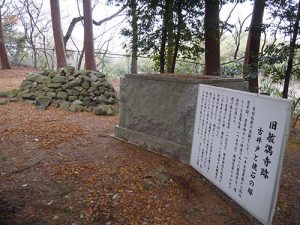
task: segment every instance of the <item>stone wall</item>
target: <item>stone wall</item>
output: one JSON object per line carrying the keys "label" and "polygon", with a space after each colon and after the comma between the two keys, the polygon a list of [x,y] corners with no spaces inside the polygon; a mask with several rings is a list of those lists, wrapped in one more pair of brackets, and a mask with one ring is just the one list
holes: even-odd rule
{"label": "stone wall", "polygon": [[189,162],[191,147],[197,96],[199,83],[246,91],[248,90],[248,83],[242,79],[220,78],[213,79],[210,77],[200,77],[203,79],[179,78],[170,78],[165,76],[153,75],[127,75],[121,80],[120,93],[120,122],[115,131],[115,136],[154,151],[166,155],[174,157],[186,163]]}

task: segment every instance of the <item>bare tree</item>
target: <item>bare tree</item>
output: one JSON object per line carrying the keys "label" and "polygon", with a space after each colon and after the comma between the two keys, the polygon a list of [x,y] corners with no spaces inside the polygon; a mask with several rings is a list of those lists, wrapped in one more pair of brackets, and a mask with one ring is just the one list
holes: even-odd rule
{"label": "bare tree", "polygon": [[[67,46],[67,43],[71,36],[76,24],[81,21],[83,21],[83,16],[81,16],[73,18],[67,30],[66,35],[65,33],[63,40],[64,38],[64,45]],[[99,21],[97,21],[93,20],[93,24],[97,26],[100,26],[106,22],[113,19],[114,18],[121,15],[121,12],[124,11],[125,7],[123,7],[115,13],[110,16],[103,19]]]}
{"label": "bare tree", "polygon": [[[49,28],[48,23],[49,25],[51,21],[49,21],[45,24],[47,24],[45,27],[41,28],[38,25],[37,28],[38,33],[37,36],[39,40],[41,37],[41,42],[37,42],[38,46],[42,46],[42,48],[38,47],[38,50],[42,50],[42,52],[44,56],[46,63],[46,64],[48,68],[52,68],[53,70],[53,57],[48,53],[47,44],[48,39],[47,38],[45,34],[47,34],[50,29]],[[51,64],[52,66],[50,67],[50,63],[48,58],[52,59],[51,60]]]}
{"label": "bare tree", "polygon": [[252,14],[251,12],[248,16],[247,16],[241,21],[239,17],[238,21],[238,25],[235,25],[234,29],[235,31],[231,33],[234,39],[235,44],[235,48],[233,56],[234,59],[237,59],[238,53],[240,49],[240,47],[242,36],[244,25],[246,21]]}
{"label": "bare tree", "polygon": [[2,17],[2,9],[5,3],[5,0],[2,0],[2,2],[0,2],[0,55],[1,69],[10,69],[10,65],[6,49],[5,44],[3,32]]}
{"label": "bare tree", "polygon": [[[224,22],[224,25],[221,27],[220,32],[220,38],[222,37],[225,32],[225,28],[228,23],[229,19],[231,18],[232,14],[239,3],[238,2],[236,3],[235,4],[230,11]],[[222,9],[222,6],[221,7]],[[221,12],[221,9],[220,10]]]}
{"label": "bare tree", "polygon": [[[40,21],[41,23],[41,11],[43,4],[43,0],[39,1],[27,0],[17,0],[19,1],[14,4],[15,9],[17,12],[20,20],[23,26],[24,32],[24,37],[26,41],[30,46],[33,52],[33,66],[37,68],[38,56],[38,46],[39,40],[41,36],[44,32],[46,32],[45,28],[47,27],[49,23],[46,23],[46,25],[40,25],[44,27],[40,28],[39,25]],[[46,45],[45,41],[46,41],[42,36],[42,44],[44,41],[44,45]]]}
{"label": "bare tree", "polygon": [[60,11],[60,9],[59,0],[50,0],[51,14],[52,18],[52,22],[53,34],[54,38],[56,55],[57,63],[57,67],[59,68],[67,66],[67,60],[66,56],[65,47],[63,39],[63,34],[61,26]]}
{"label": "bare tree", "polygon": [[84,27],[84,40],[85,60],[85,69],[92,70],[96,70],[96,64],[94,50],[93,30],[93,24],[92,13],[91,0],[86,0],[84,1],[83,2],[83,7]]}

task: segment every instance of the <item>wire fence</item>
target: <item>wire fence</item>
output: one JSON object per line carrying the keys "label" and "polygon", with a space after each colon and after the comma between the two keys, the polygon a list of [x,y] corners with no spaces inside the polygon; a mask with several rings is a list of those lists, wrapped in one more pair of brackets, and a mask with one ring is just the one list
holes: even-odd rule
{"label": "wire fence", "polygon": [[[20,49],[15,46],[7,46],[7,50],[11,59],[14,64],[21,65],[31,66],[43,69],[56,69],[56,56],[54,48],[36,48],[34,49],[30,46],[24,46]],[[113,79],[130,73],[131,59],[131,54],[106,52],[96,48],[95,52],[97,67],[99,71],[107,75]],[[177,60],[176,67],[176,73],[181,74],[201,74],[204,68],[204,63],[186,60]],[[154,59],[148,56],[138,56],[138,73],[158,73],[159,69],[158,65],[156,65]],[[66,50],[68,64],[75,67],[77,69],[84,69],[84,57],[82,51],[78,50],[71,50]],[[293,91],[295,96],[300,97],[300,81],[291,81],[290,90]],[[221,64],[221,70],[231,63],[242,63],[243,57],[234,61],[225,62]],[[236,74],[236,76],[240,76],[240,68],[237,70],[230,71],[230,73]],[[281,90],[282,88],[282,84],[277,84],[276,89]],[[226,71],[221,71],[222,73],[226,75]],[[229,68],[232,70],[233,67]]]}

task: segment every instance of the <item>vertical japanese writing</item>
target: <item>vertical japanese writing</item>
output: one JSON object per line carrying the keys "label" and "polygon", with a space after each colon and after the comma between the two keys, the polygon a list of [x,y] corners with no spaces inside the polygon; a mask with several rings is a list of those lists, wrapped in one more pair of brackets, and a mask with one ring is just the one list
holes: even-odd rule
{"label": "vertical japanese writing", "polygon": [[209,149],[209,153],[208,162],[207,171],[209,174],[210,168],[211,160],[213,149],[214,138],[215,138],[216,123],[214,119],[216,114],[216,94],[214,93],[213,92],[211,101],[212,105],[211,107],[210,126],[211,131],[212,129],[211,135]]}
{"label": "vertical japanese writing", "polygon": [[[246,170],[246,166],[248,157],[247,156],[248,152],[250,143],[250,139],[248,137],[250,130],[249,122],[250,112],[250,106],[251,102],[249,100],[246,102],[246,106],[244,114],[242,129],[242,140],[240,146],[240,150],[238,160],[238,164],[236,176],[236,186],[237,184],[238,186],[237,181],[239,181],[239,196],[241,199],[243,192],[243,187],[245,174]],[[246,152],[247,154],[242,155],[245,151],[245,145],[246,147]]]}
{"label": "vertical japanese writing", "polygon": [[260,171],[260,175],[264,177],[264,179],[268,179],[269,177],[269,173],[270,173],[268,169],[269,164],[273,163],[271,161],[273,153],[273,146],[276,142],[276,135],[274,134],[274,130],[275,132],[277,128],[277,121],[270,121],[269,126],[268,134],[266,139],[267,143],[264,148],[265,157],[263,159],[263,166]]}
{"label": "vertical japanese writing", "polygon": [[[206,132],[205,128],[205,124],[207,120],[206,118],[206,114],[202,113],[199,115],[201,115],[200,130],[200,136],[202,137],[202,141],[199,144],[198,149],[197,165],[199,165],[201,169],[203,165],[204,149],[206,148],[204,148]],[[203,91],[201,96],[201,101],[202,111],[200,112],[206,112],[207,108],[207,99],[208,93],[207,91]]]}
{"label": "vertical japanese writing", "polygon": [[234,140],[234,147],[233,154],[231,162],[231,166],[229,182],[228,184],[230,189],[234,188],[233,189],[235,193],[237,190],[237,185],[239,176],[239,172],[240,162],[238,164],[240,150],[239,148],[241,144],[241,140],[242,136],[241,128],[243,115],[244,105],[244,100],[239,100],[238,97],[235,102],[236,106],[234,109],[233,123],[236,125],[237,129]]}
{"label": "vertical japanese writing", "polygon": [[204,167],[206,168],[209,167],[210,162],[208,162],[210,146],[210,144],[212,125],[211,118],[210,120],[212,109],[212,94],[210,91],[208,94],[208,105],[206,113],[206,119],[207,117],[206,123],[207,129],[207,133],[205,147]]}
{"label": "vertical japanese writing", "polygon": [[[201,113],[200,113],[198,121],[198,124],[200,124],[198,127],[197,132],[198,136],[199,134],[201,138],[202,137],[204,129],[204,115]],[[200,103],[200,112],[204,111],[204,96],[205,95],[201,94]],[[199,150],[197,156],[197,165],[201,164],[200,163],[201,147],[201,141],[199,144]],[[201,92],[203,92],[202,90]]]}
{"label": "vertical japanese writing", "polygon": [[211,122],[210,118],[211,110],[211,92],[209,92],[208,95],[207,99],[208,105],[207,103],[206,119],[205,123],[206,129],[206,133],[205,144],[204,163],[204,168],[207,168],[208,164],[209,145],[210,144]]}
{"label": "vertical japanese writing", "polygon": [[222,181],[224,168],[226,155],[227,148],[228,142],[228,130],[225,129],[226,124],[227,124],[226,120],[227,118],[229,105],[228,107],[229,99],[229,98],[227,95],[225,99],[223,118],[222,119],[222,123],[221,127],[222,131],[222,147],[223,151],[221,164],[220,168],[220,172],[219,181],[220,183]]}
{"label": "vertical japanese writing", "polygon": [[216,124],[217,131],[216,132],[216,136],[219,141],[218,150],[217,165],[215,171],[215,179],[217,179],[221,170],[221,165],[219,164],[223,161],[221,161],[222,153],[221,153],[223,149],[222,150],[223,145],[224,133],[221,129],[222,113],[224,105],[224,95],[220,95],[220,93],[217,97],[217,102],[219,107],[217,120],[216,122],[217,126]]}
{"label": "vertical japanese writing", "polygon": [[264,131],[262,127],[261,127],[257,130],[256,141],[256,146],[254,150],[254,155],[252,161],[251,171],[250,178],[248,186],[248,190],[247,190],[249,195],[253,197],[254,191],[255,182],[258,170],[258,165],[259,151],[261,151],[261,144],[263,140],[262,141]]}

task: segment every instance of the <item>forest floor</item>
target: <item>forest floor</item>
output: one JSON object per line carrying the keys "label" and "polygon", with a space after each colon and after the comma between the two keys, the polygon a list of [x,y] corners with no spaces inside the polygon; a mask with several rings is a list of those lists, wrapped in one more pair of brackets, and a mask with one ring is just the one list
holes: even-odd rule
{"label": "forest floor", "polygon": [[[118,120],[117,116],[110,117],[98,116],[91,113],[73,113],[52,108],[45,110],[37,109],[32,105],[24,103],[10,103],[0,107],[0,225],[9,225],[68,224],[72,225],[101,224],[136,224],[145,225],[152,224],[223,225],[235,225],[256,224],[248,215],[220,192],[209,182],[192,168],[173,159],[156,154],[110,137]],[[300,218],[300,124],[295,128],[291,129],[290,137],[284,159],[284,164],[276,209],[273,224],[278,225],[299,224]],[[16,88],[25,76],[23,71],[16,70],[0,72],[0,90],[11,88]]]}

